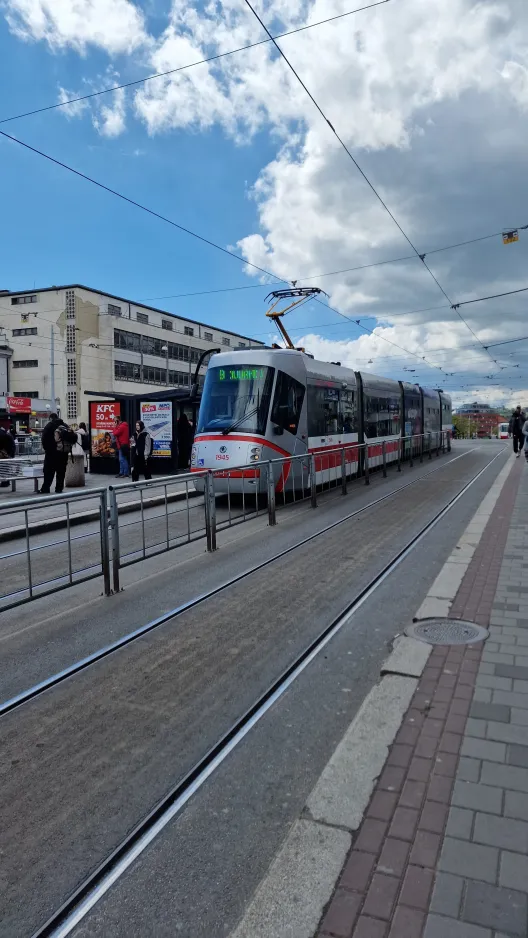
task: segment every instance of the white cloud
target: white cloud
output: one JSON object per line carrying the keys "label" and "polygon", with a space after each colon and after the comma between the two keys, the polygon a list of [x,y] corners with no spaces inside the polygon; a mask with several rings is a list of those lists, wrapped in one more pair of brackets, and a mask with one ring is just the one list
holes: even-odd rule
{"label": "white cloud", "polygon": [[61,112],[69,119],[76,118],[82,116],[85,111],[89,106],[87,101],[73,101],[72,103],[66,104],[65,102],[80,96],[77,92],[69,91],[59,85],[58,99],[63,105]]}
{"label": "white cloud", "polygon": [[146,41],[144,17],[139,7],[129,0],[56,0],[3,0],[7,21],[12,31],[25,40],[46,41],[54,50],[69,46],[83,53],[90,44],[111,53],[131,52]]}
{"label": "white cloud", "polygon": [[97,131],[102,135],[110,138],[119,136],[125,130],[125,93],[123,88],[113,92],[113,104],[100,104],[97,112],[93,116],[93,124]]}

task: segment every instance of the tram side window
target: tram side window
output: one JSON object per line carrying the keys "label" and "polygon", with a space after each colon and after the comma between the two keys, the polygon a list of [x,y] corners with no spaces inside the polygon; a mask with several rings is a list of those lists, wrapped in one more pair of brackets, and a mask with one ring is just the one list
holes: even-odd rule
{"label": "tram side window", "polygon": [[293,434],[297,433],[304,397],[305,389],[303,385],[295,379],[280,371],[277,375],[277,380],[271,417],[272,422],[287,431]]}
{"label": "tram side window", "polygon": [[338,389],[321,386],[309,385],[308,390],[308,435],[322,437],[340,432],[341,422],[339,393]]}
{"label": "tram side window", "polygon": [[364,392],[365,404],[365,423],[364,428],[367,438],[371,439],[399,434],[401,429],[400,416],[400,396],[378,396],[374,393]]}
{"label": "tram side window", "polygon": [[357,432],[357,416],[355,398],[355,392],[352,390],[342,390],[340,393],[340,400],[341,404],[340,411],[340,417],[341,423],[340,430],[344,433],[348,433]]}

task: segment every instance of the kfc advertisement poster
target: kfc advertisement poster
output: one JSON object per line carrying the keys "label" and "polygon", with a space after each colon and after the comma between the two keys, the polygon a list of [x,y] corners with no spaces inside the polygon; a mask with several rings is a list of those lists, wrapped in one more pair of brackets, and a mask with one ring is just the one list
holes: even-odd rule
{"label": "kfc advertisement poster", "polygon": [[120,417],[120,403],[113,401],[96,402],[92,401],[90,406],[91,454],[93,458],[104,457],[117,457],[117,452],[113,435],[116,417]]}

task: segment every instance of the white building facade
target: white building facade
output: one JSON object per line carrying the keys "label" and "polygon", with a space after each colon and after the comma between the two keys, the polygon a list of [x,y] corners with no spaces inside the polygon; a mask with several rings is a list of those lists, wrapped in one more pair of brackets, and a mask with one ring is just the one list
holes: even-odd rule
{"label": "white building facade", "polygon": [[[51,401],[51,409],[59,408],[62,418],[72,423],[88,419],[90,392],[112,396],[127,393],[141,394],[165,387],[190,389],[199,357],[207,350],[260,347],[263,343],[241,335],[77,284],[20,292],[0,291],[0,323],[10,348],[7,367],[7,394],[14,396],[31,398],[33,411],[40,411],[39,401]],[[204,375],[208,360],[199,371]]]}

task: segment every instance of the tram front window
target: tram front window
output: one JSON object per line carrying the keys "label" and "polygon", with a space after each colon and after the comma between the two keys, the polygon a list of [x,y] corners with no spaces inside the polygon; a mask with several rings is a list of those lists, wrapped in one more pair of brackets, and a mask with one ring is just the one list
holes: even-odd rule
{"label": "tram front window", "polygon": [[235,366],[209,367],[206,375],[198,421],[198,433],[213,431],[223,432],[237,430],[265,435],[274,375],[274,368],[243,364]]}

